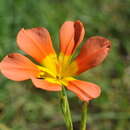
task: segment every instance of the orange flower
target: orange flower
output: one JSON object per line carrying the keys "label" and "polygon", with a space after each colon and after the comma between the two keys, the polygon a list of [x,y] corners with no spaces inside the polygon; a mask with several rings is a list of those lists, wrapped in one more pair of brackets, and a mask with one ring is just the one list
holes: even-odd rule
{"label": "orange flower", "polygon": [[72,56],[79,45],[82,41],[85,33],[83,25],[80,21],[72,22],[74,21],[66,21],[62,26],[60,30],[60,52],[59,57],[53,48],[52,43],[49,32],[44,28],[40,27],[31,29],[21,29],[17,36],[17,41],[19,48],[32,57],[40,64],[38,66],[32,62],[26,57],[18,53],[13,53],[8,55],[1,61],[0,66],[1,72],[8,78],[12,80],[19,81],[28,80],[26,79],[31,79],[34,85],[39,88],[50,91],[59,91],[62,89],[62,85],[66,86],[66,88],[75,93],[80,99],[84,101],[88,101],[99,96],[100,94],[100,87],[95,84],[75,79],[73,76],[79,75],[80,73],[92,68],[100,64],[104,60],[107,55],[111,45],[110,41],[105,38],[98,36],[93,37],[89,38],[82,48],[78,56],[72,61]]}

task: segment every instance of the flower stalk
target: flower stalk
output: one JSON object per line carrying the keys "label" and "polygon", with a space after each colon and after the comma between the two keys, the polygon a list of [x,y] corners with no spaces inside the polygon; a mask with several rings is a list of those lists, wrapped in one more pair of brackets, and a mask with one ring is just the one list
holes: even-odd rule
{"label": "flower stalk", "polygon": [[87,124],[86,126],[87,122],[87,102],[83,102],[82,107],[82,112],[81,119],[80,130],[87,130]]}
{"label": "flower stalk", "polygon": [[60,93],[60,107],[62,111],[64,118],[66,124],[67,130],[73,130],[73,126],[71,114],[68,100],[67,94],[65,89],[63,85],[62,90]]}

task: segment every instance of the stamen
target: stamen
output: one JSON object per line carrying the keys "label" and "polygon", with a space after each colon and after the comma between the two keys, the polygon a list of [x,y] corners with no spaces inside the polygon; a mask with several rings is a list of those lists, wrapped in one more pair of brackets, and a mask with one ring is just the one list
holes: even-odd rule
{"label": "stamen", "polygon": [[43,79],[45,74],[42,70],[42,73],[41,71],[37,78],[39,79]]}
{"label": "stamen", "polygon": [[46,74],[53,76],[51,77],[56,77],[56,75],[52,72],[46,68],[38,65],[37,66],[40,70]]}

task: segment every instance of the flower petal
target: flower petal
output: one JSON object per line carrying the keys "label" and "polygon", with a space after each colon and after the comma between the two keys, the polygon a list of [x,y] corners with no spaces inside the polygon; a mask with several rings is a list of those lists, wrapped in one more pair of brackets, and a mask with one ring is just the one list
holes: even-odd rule
{"label": "flower petal", "polygon": [[47,80],[40,79],[32,78],[32,81],[34,85],[38,88],[43,89],[49,91],[60,91],[62,89],[60,85],[55,83],[48,82]]}
{"label": "flower petal", "polygon": [[39,70],[34,63],[33,63],[26,57],[20,54],[16,53],[12,53],[12,54],[7,55],[2,61],[0,64],[0,69],[3,74],[4,75],[8,78],[12,80],[20,81],[29,79],[32,76],[37,76],[39,74]]}
{"label": "flower petal", "polygon": [[92,100],[93,98],[97,98],[100,94],[101,92],[100,87],[95,84],[92,83],[79,80],[71,80],[73,81],[69,81],[68,84],[67,88],[71,91],[75,93],[81,100],[86,101]]}
{"label": "flower petal", "polygon": [[67,66],[68,66],[71,60],[72,56],[72,55],[76,49],[82,41],[85,33],[83,25],[80,21],[72,22],[74,21],[69,21],[65,22],[62,26],[60,30],[60,52],[61,50],[59,57],[59,59],[60,65],[64,73],[64,70],[67,70]]}
{"label": "flower petal", "polygon": [[68,21],[66,22],[65,22],[62,26],[60,30],[60,43],[61,53],[62,53],[66,55],[71,55],[82,41],[84,36],[85,31],[84,30],[83,24],[79,21],[74,22],[72,21]]}
{"label": "flower petal", "polygon": [[82,48],[79,55],[78,55],[76,59],[72,64],[70,68],[73,68],[73,66],[77,66],[78,70],[77,69],[77,74],[81,74],[80,73],[85,71],[98,65],[103,61],[108,54],[108,52],[111,46],[111,42],[107,39],[99,36],[94,36],[96,37],[92,37],[89,39],[87,41]]}
{"label": "flower petal", "polygon": [[55,56],[55,52],[53,48],[52,43],[49,32],[44,28],[41,27],[37,28],[28,29],[24,30],[26,29],[21,29],[18,34],[17,37],[17,41],[18,45],[20,48],[22,50],[31,56],[37,61],[40,63],[42,63],[44,58],[50,54],[54,54]]}

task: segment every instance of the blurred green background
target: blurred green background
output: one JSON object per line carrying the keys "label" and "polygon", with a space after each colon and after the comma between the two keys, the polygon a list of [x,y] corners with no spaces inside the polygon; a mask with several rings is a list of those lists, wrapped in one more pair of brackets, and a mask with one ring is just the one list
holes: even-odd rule
{"label": "blurred green background", "polygon": [[[59,29],[65,20],[81,20],[84,24],[86,32],[85,39],[84,41],[91,36],[98,35],[106,37],[112,41],[112,48],[109,55],[103,64],[79,76],[80,79],[90,81],[101,86],[102,90],[101,96],[97,99],[91,101],[88,107],[88,130],[130,130],[130,79],[129,81],[130,73],[130,0],[0,0],[0,60],[9,53],[16,52],[24,53],[16,46],[16,37],[17,33],[22,27],[29,28],[40,26],[46,27],[49,31],[52,37],[55,48],[58,49],[59,44],[58,37]],[[63,118],[59,106],[58,92],[49,92],[38,89],[36,89],[30,81],[18,82],[10,81],[0,74],[0,130],[65,130]],[[72,92],[68,92],[71,110],[72,110],[75,130],[78,130],[80,115],[81,102]]]}

